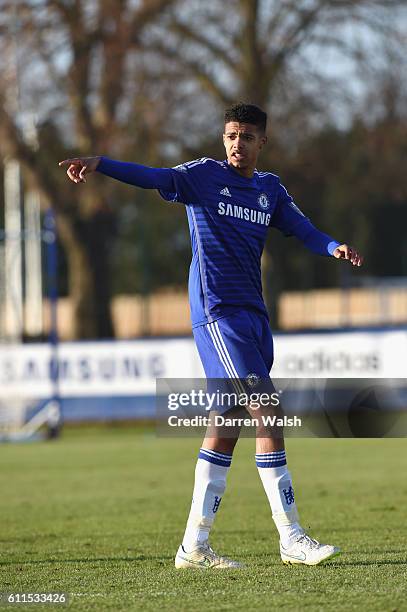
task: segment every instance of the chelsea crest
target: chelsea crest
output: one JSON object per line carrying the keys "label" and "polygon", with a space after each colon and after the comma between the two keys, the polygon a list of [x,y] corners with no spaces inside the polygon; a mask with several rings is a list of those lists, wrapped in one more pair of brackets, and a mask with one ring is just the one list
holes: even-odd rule
{"label": "chelsea crest", "polygon": [[264,210],[265,210],[269,208],[269,201],[266,193],[261,193],[258,198],[258,203],[260,207]]}

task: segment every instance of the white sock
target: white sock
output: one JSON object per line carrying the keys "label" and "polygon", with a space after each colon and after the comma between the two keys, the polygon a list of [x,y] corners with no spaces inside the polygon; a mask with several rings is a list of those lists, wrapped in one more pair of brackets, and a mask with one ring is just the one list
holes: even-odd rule
{"label": "white sock", "polygon": [[184,551],[189,552],[194,549],[197,545],[208,540],[210,530],[217,512],[224,492],[226,487],[226,481],[227,473],[231,463],[232,455],[229,455],[201,448],[198,457],[195,473],[195,480],[192,503],[190,512],[183,541]]}
{"label": "white sock", "polygon": [[278,530],[282,546],[286,548],[301,535],[303,531],[299,523],[299,518],[295,502],[293,489],[291,475],[287,467],[285,450],[268,453],[260,453],[255,455],[258,471],[271,507],[273,519]]}

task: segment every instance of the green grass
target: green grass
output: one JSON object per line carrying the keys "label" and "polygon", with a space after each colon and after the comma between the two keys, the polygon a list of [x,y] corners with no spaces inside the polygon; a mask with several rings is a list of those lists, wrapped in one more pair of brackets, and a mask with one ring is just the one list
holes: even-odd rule
{"label": "green grass", "polygon": [[[239,441],[228,482],[228,487],[210,541],[217,551],[245,562],[248,568],[238,571],[186,572],[173,569],[173,557],[181,539],[190,503],[195,459],[200,439],[157,439],[153,434],[132,428],[67,430],[59,442],[0,446],[0,592],[67,591],[71,599],[69,609],[76,610],[294,610],[329,610],[396,611],[407,610],[407,519],[407,440],[386,439],[380,440],[297,439],[288,441],[288,457],[303,525],[318,539],[342,546],[343,555],[322,567],[286,567],[280,563],[276,533],[254,463],[254,440]],[[29,607],[33,609],[55,609],[63,606]]]}

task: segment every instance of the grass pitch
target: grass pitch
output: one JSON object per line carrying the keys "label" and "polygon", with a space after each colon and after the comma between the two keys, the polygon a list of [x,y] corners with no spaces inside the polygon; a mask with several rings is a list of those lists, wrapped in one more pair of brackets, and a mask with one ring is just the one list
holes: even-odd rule
{"label": "grass pitch", "polygon": [[[314,537],[341,546],[344,554],[322,567],[283,567],[278,554],[278,541],[254,462],[254,440],[243,439],[239,442],[228,479],[228,487],[210,539],[214,549],[248,564],[243,571],[176,571],[172,560],[180,542],[189,509],[198,439],[157,439],[154,434],[132,428],[66,430],[61,441],[0,446],[0,592],[69,592],[71,610],[186,610],[190,611],[257,610],[407,611],[407,440],[379,440],[297,439],[288,441],[288,456],[302,522]],[[34,606],[36,610],[65,609],[60,605]]]}

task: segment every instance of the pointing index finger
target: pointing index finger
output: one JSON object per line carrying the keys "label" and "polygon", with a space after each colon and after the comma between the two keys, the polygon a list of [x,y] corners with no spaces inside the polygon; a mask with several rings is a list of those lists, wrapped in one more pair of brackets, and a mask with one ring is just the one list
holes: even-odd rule
{"label": "pointing index finger", "polygon": [[79,164],[80,162],[81,161],[77,158],[73,158],[71,159],[67,159],[60,162],[59,163],[58,165],[60,166],[64,166],[74,164]]}

